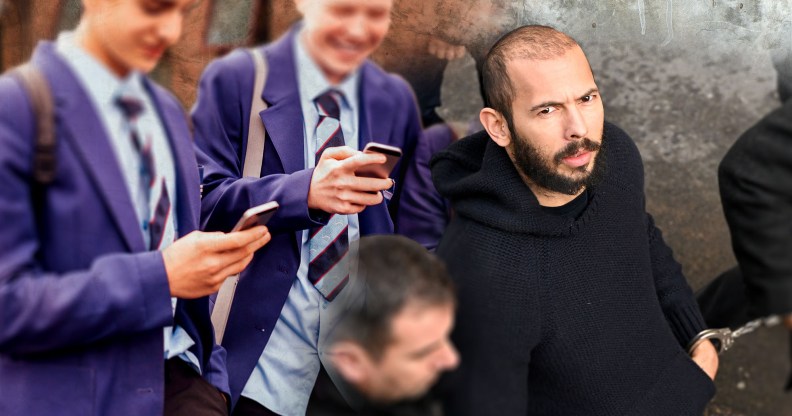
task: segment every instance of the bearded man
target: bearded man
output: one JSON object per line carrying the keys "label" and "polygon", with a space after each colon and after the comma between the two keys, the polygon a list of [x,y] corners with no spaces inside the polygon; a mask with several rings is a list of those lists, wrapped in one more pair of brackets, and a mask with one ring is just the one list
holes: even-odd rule
{"label": "bearded man", "polygon": [[605,121],[602,100],[588,61],[580,46],[567,35],[545,26],[524,26],[501,38],[487,55],[482,74],[487,107],[479,113],[484,130],[454,144],[432,160],[433,180],[440,193],[451,201],[455,214],[436,252],[446,263],[458,289],[457,325],[451,337],[461,353],[461,367],[448,383],[453,393],[445,399],[446,415],[700,415],[716,390],[712,382],[718,367],[717,353],[710,342],[702,342],[688,354],[688,347],[705,326],[692,292],[670,250],[645,208],[643,167],[637,147],[624,131]]}

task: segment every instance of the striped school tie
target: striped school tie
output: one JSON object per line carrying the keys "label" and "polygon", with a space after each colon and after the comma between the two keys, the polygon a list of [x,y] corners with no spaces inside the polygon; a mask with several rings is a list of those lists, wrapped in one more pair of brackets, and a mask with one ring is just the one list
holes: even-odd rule
{"label": "striped school tie", "polygon": [[116,105],[120,108],[128,123],[130,131],[130,138],[134,147],[140,156],[140,192],[144,197],[146,209],[144,218],[146,218],[141,225],[142,229],[149,234],[149,250],[158,250],[162,247],[166,224],[171,211],[171,203],[164,177],[160,178],[161,182],[161,193],[157,195],[156,204],[152,207],[151,202],[154,197],[155,187],[157,176],[152,150],[152,141],[150,137],[143,141],[138,131],[137,121],[144,108],[141,101],[135,97],[121,96],[116,99]]}
{"label": "striped school tie", "polygon": [[[348,251],[349,247],[348,234],[348,220],[346,215],[333,214],[326,225],[312,228],[309,235],[309,245],[310,261],[308,273],[308,278],[328,301],[332,301],[347,283],[349,278]],[[315,161],[318,162],[324,150],[330,147],[341,146],[345,145],[343,133],[340,123],[340,109],[339,104],[342,97],[340,91],[330,90],[314,99],[319,115],[315,136],[316,144]]]}

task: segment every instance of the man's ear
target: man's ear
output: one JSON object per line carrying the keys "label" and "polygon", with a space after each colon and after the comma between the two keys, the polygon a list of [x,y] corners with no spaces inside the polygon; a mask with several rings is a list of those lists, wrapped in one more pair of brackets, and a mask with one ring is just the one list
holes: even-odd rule
{"label": "man's ear", "polygon": [[505,117],[499,112],[493,108],[485,107],[480,112],[480,121],[491,138],[500,146],[504,148],[508,147],[511,141],[511,135]]}
{"label": "man's ear", "polygon": [[355,386],[358,386],[367,382],[371,360],[367,352],[357,343],[350,341],[338,341],[332,346],[330,357],[335,368],[342,376],[346,381]]}

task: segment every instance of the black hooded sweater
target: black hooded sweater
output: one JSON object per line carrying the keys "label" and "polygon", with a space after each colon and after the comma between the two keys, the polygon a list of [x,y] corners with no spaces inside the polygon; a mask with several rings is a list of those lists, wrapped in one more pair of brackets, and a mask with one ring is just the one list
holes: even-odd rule
{"label": "black hooded sweater", "polygon": [[617,415],[664,416],[701,415],[716,390],[711,380],[688,356],[684,347],[705,326],[692,292],[670,250],[645,208],[643,165],[638,150],[630,138],[616,126],[606,123],[602,148],[608,169],[599,184],[589,188],[589,204],[576,219],[544,212],[533,193],[522,180],[507,153],[482,131],[459,141],[432,159],[433,180],[439,192],[451,201],[455,214],[436,251],[446,262],[458,289],[459,303],[453,339],[461,353],[461,367],[449,377],[452,393],[445,399],[446,414],[455,416],[522,415]]}

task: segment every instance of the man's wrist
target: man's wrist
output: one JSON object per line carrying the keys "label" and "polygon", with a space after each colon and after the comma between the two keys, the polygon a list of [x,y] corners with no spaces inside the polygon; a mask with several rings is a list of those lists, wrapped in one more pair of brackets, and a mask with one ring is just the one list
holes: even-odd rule
{"label": "man's wrist", "polygon": [[728,328],[718,328],[716,329],[710,328],[708,329],[704,329],[692,338],[687,347],[688,355],[692,356],[695,350],[704,342],[709,341],[714,346],[717,353],[724,351],[731,347],[733,343],[732,331]]}

